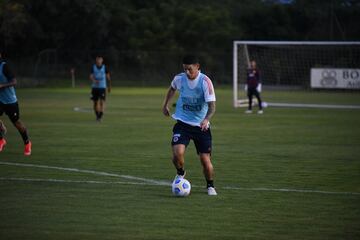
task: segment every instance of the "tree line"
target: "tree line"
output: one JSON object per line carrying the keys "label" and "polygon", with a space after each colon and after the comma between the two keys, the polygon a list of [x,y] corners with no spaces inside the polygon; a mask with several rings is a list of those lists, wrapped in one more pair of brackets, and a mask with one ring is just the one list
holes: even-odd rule
{"label": "tree line", "polygon": [[14,53],[25,56],[30,56],[46,48],[73,50],[107,49],[145,51],[188,51],[194,49],[201,51],[225,51],[231,49],[232,40],[341,40],[360,40],[360,29],[357,25],[360,21],[360,1],[354,0],[298,0],[290,1],[264,0],[196,0],[154,0],[150,1],[142,0],[59,0],[55,1],[45,0],[0,0],[0,37],[1,45],[9,54]]}

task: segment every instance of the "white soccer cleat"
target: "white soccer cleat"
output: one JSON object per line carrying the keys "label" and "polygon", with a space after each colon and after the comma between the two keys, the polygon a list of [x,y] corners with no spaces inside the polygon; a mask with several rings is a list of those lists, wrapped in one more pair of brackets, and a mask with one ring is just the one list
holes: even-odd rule
{"label": "white soccer cleat", "polygon": [[247,114],[251,114],[252,112],[252,110],[246,110],[245,113]]}
{"label": "white soccer cleat", "polygon": [[261,114],[265,113],[262,111],[264,110],[260,110],[256,113]]}
{"label": "white soccer cleat", "polygon": [[216,196],[217,194],[217,193],[214,187],[208,187],[207,192],[208,190],[208,195],[211,196]]}

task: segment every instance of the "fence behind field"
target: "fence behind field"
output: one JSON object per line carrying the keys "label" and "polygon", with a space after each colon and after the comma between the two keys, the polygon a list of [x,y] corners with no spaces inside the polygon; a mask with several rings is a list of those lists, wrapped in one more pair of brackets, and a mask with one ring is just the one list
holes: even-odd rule
{"label": "fence behind field", "polygon": [[[82,86],[89,85],[89,74],[96,55],[100,53],[104,56],[105,62],[111,73],[114,86],[128,85],[129,86],[164,86],[169,84],[174,75],[182,71],[181,61],[184,54],[179,52],[137,51],[69,51],[61,51],[53,49],[48,49],[42,51],[32,58],[24,59],[19,56],[8,60],[9,63],[16,73],[20,87],[35,87],[39,86],[48,87],[64,87],[72,85],[72,78],[71,69],[74,69],[75,82],[76,86]],[[197,53],[200,57],[202,67],[202,71],[212,78],[215,84],[231,84],[232,74],[232,62],[231,52],[225,52]]]}

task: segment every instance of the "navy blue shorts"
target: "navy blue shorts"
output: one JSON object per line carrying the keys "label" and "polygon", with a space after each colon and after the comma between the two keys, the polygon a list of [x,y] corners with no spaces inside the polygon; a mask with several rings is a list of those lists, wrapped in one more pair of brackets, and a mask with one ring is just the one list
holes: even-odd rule
{"label": "navy blue shorts", "polygon": [[200,127],[194,126],[189,125],[180,121],[177,121],[173,128],[172,146],[180,144],[186,145],[187,147],[191,139],[194,143],[198,154],[201,153],[211,153],[212,149],[212,137],[210,128],[206,131],[202,131]]}
{"label": "navy blue shorts", "polygon": [[98,101],[100,99],[105,101],[106,99],[106,88],[92,88],[91,95],[91,100],[96,101]]}
{"label": "navy blue shorts", "polygon": [[9,104],[4,104],[0,102],[0,116],[2,116],[4,112],[7,116],[8,116],[12,123],[16,123],[19,119],[20,118],[19,107],[18,102],[13,103]]}

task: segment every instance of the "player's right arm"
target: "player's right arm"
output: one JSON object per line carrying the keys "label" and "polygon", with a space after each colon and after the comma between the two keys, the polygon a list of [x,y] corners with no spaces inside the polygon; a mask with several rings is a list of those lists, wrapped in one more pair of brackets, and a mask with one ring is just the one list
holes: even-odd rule
{"label": "player's right arm", "polygon": [[169,103],[174,96],[176,91],[176,89],[174,89],[171,85],[168,90],[163,104],[162,111],[165,116],[170,116],[170,112]]}
{"label": "player's right arm", "polygon": [[95,79],[93,72],[93,66],[90,71],[90,75],[89,76],[90,81],[95,84],[99,82],[99,81]]}
{"label": "player's right arm", "polygon": [[170,112],[169,103],[174,96],[176,92],[176,90],[181,88],[181,79],[178,75],[176,76],[175,76],[171,83],[171,84],[167,92],[165,99],[163,103],[162,111],[165,116],[170,116]]}

